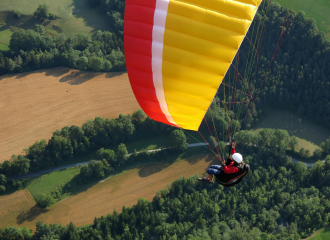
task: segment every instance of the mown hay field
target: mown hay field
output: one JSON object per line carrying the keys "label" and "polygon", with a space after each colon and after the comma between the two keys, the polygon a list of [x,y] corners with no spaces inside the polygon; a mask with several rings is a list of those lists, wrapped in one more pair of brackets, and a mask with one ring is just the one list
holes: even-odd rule
{"label": "mown hay field", "polygon": [[[72,221],[75,225],[80,226],[92,223],[94,218],[112,213],[115,208],[117,212],[121,212],[123,206],[130,207],[136,204],[139,198],[144,198],[151,201],[155,195],[157,191],[166,188],[168,184],[181,177],[179,176],[189,177],[196,174],[203,174],[208,166],[216,162],[214,155],[209,155],[203,154],[198,156],[188,157],[187,159],[173,163],[168,162],[148,164],[128,170],[104,180],[89,188],[69,198],[63,200],[45,210],[36,207],[32,204],[26,206],[22,203],[20,203],[22,210],[13,212],[7,211],[2,215],[7,221],[0,222],[0,229],[9,224],[22,227],[25,226],[34,230],[36,221],[42,221],[46,223],[68,224]],[[1,199],[6,202],[11,195],[0,197],[0,205],[2,204]],[[24,218],[18,216],[25,216],[29,216]]]}
{"label": "mown hay field", "polygon": [[26,73],[9,75],[0,77],[0,109],[1,113],[0,124],[0,162],[7,160],[14,154],[18,155],[23,153],[23,149],[26,149],[34,143],[43,139],[47,140],[51,138],[53,132],[66,126],[75,125],[80,126],[89,119],[94,119],[97,115],[106,118],[115,118],[121,114],[131,114],[140,108],[131,89],[128,78],[127,73],[101,73],[82,71],[62,67],[58,67]]}
{"label": "mown hay field", "polygon": [[45,212],[49,210],[38,208],[35,201],[29,192],[25,189],[23,190],[17,191],[9,195],[0,196],[0,224],[1,228],[8,226],[12,226],[17,225],[24,226],[24,223],[29,222],[34,220],[34,216],[41,212]]}

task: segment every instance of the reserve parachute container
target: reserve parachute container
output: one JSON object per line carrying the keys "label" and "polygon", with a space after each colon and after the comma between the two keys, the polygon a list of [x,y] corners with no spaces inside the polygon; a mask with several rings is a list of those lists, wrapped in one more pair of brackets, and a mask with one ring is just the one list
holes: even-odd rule
{"label": "reserve parachute container", "polygon": [[257,10],[262,0],[126,0],[124,23],[124,47],[126,64],[129,80],[136,98],[144,112],[151,118],[158,121],[185,129],[197,131],[205,114],[215,95],[243,40],[253,20]]}

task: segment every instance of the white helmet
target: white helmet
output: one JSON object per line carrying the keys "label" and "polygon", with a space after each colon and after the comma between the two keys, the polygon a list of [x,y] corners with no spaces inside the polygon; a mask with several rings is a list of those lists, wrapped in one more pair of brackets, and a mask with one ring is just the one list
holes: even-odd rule
{"label": "white helmet", "polygon": [[243,159],[242,155],[239,153],[234,153],[232,156],[233,160],[238,163],[241,163]]}

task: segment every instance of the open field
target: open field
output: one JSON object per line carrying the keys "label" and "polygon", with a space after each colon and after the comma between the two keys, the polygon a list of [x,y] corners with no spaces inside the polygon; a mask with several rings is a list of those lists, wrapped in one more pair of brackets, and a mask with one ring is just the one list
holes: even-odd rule
{"label": "open field", "polygon": [[92,119],[98,116],[105,118],[114,118],[118,117],[120,113],[127,114],[131,114],[140,108],[136,100],[132,91],[128,80],[127,73],[99,73],[74,70],[62,67],[46,69],[32,72],[13,75],[8,75],[0,77],[0,109],[1,113],[0,124],[0,162],[10,159],[12,154],[21,154],[23,149],[25,149],[37,141],[44,139],[48,140],[54,131],[65,126],[74,125],[80,126],[89,119]]}
{"label": "open field", "polygon": [[330,1],[328,0],[313,0],[315,1],[307,0],[275,0],[283,6],[288,7],[292,9],[297,12],[301,11],[300,10],[304,11],[307,15],[315,19],[319,30],[323,31],[328,38],[329,40],[330,38],[330,14],[329,16],[330,8]]}
{"label": "open field", "polygon": [[2,227],[15,225],[20,224],[27,222],[33,221],[34,217],[33,216],[41,212],[47,212],[48,210],[37,207],[36,203],[30,193],[26,190],[21,190],[13,193],[9,195],[0,196],[0,224]]}
{"label": "open field", "polygon": [[[212,161],[216,161],[212,155],[201,154],[172,164],[169,162],[157,163],[140,166],[109,178],[83,191],[52,206],[44,211],[32,204],[26,206],[21,202],[22,211],[9,212],[5,212],[2,218],[6,221],[0,222],[0,228],[11,224],[17,226],[27,226],[28,228],[35,229],[35,223],[40,220],[46,223],[61,223],[65,225],[72,221],[75,225],[79,226],[92,223],[94,218],[111,213],[115,209],[120,213],[123,206],[130,207],[134,205],[140,197],[152,200],[156,192],[164,188],[173,181],[181,177],[179,176],[189,177],[196,174],[203,174],[206,168],[210,165]],[[9,201],[6,199],[12,197],[11,194],[0,198],[4,201]],[[24,221],[18,216],[26,216],[30,216]]]}
{"label": "open field", "polygon": [[[20,28],[25,29],[33,29],[36,24],[41,24],[45,27],[46,31],[52,35],[56,35],[59,33],[65,33],[66,37],[74,33],[85,33],[90,35],[99,30],[111,31],[112,29],[108,22],[105,14],[100,8],[89,8],[86,0],[61,0],[57,1],[45,0],[18,0],[14,1],[10,0],[1,0],[0,17],[0,44],[9,45],[8,35],[10,37],[14,31]],[[55,20],[39,20],[32,16],[34,12],[40,4],[46,4],[49,8],[49,12],[54,14],[59,18]],[[13,16],[12,10],[16,10],[21,12],[22,16],[20,19],[14,19]],[[4,33],[1,32],[6,32],[6,38],[2,40],[1,37]]]}
{"label": "open field", "polygon": [[30,182],[26,188],[31,194],[34,198],[37,201],[40,194],[43,193],[49,193],[54,190],[59,186],[63,186],[72,180],[72,178],[80,172],[80,168],[76,167],[77,168],[71,168],[64,170],[60,171],[56,171],[39,177],[34,179]]}
{"label": "open field", "polygon": [[324,228],[317,231],[311,236],[309,238],[303,239],[306,240],[329,240],[330,238],[330,227],[326,227],[328,228]]}
{"label": "open field", "polygon": [[294,135],[294,136],[298,137],[299,143],[296,149],[298,150],[302,147],[309,150],[312,154],[315,149],[318,149],[320,144],[328,139],[330,135],[330,131],[329,130],[312,123],[306,120],[302,119],[299,122],[298,120],[300,117],[292,112],[284,110],[276,110],[274,109],[268,116],[264,118],[258,126],[253,128],[253,131],[257,132],[262,130],[264,128],[270,128],[287,130],[289,132],[290,136]]}

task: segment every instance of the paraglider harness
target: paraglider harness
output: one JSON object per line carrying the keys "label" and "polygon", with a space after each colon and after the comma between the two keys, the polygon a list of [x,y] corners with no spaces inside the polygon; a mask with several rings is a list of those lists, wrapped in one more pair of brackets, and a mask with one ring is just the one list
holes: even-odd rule
{"label": "paraglider harness", "polygon": [[[235,185],[242,181],[245,176],[246,176],[250,169],[250,166],[247,164],[243,164],[236,167],[240,170],[237,173],[227,174],[222,171],[218,174],[214,175],[216,181],[220,184],[226,187],[230,187]],[[226,164],[227,165],[232,161],[228,156],[228,158]],[[229,149],[229,156],[231,153],[231,146]]]}

